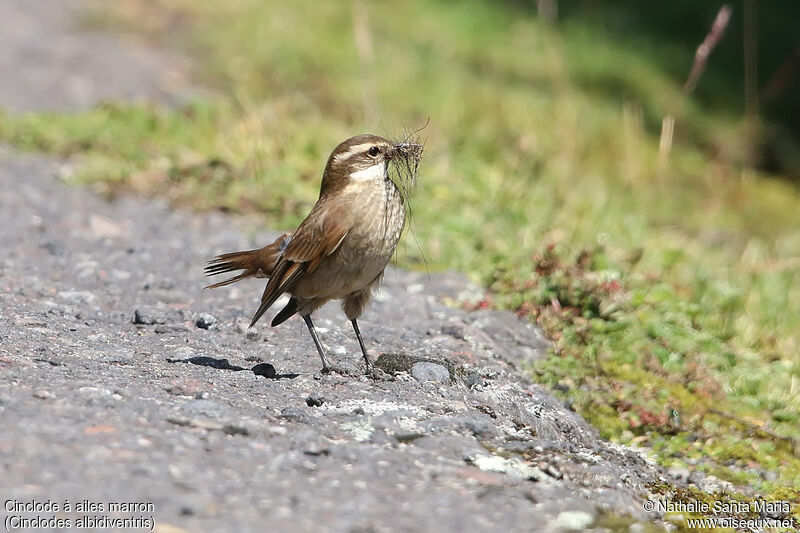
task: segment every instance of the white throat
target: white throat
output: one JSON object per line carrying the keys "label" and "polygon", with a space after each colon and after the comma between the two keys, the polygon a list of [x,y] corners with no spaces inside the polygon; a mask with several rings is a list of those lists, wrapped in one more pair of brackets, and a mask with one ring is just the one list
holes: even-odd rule
{"label": "white throat", "polygon": [[379,162],[374,165],[362,170],[355,172],[350,175],[350,180],[357,182],[381,182],[385,179],[386,173],[386,164],[383,162]]}

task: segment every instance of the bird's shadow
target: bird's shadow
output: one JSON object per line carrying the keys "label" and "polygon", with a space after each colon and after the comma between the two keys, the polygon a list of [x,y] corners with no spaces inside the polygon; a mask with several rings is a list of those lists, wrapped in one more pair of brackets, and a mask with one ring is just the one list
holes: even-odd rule
{"label": "bird's shadow", "polygon": [[269,363],[258,363],[251,368],[247,368],[231,364],[226,358],[216,358],[205,356],[196,356],[184,359],[174,359],[168,358],[166,362],[173,363],[186,363],[209,367],[222,370],[241,371],[250,370],[255,374],[270,379],[280,379],[284,378],[293,379],[301,375],[298,373],[288,373],[278,374],[273,365]]}

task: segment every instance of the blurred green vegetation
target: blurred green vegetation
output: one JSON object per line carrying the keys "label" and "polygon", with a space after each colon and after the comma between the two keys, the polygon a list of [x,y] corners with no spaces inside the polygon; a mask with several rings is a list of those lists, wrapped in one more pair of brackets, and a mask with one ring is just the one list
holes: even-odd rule
{"label": "blurred green vegetation", "polygon": [[[540,323],[555,342],[554,354],[531,369],[532,376],[557,392],[612,440],[647,447],[662,464],[687,464],[768,494],[800,488],[800,339],[800,193],[789,181],[744,167],[742,157],[749,143],[743,118],[684,97],[680,81],[654,62],[642,34],[629,44],[575,18],[562,25],[543,24],[529,9],[483,1],[331,2],[266,2],[262,0],[124,0],[93,20],[144,36],[194,58],[193,77],[214,90],[179,107],[109,103],[82,113],[0,114],[0,138],[21,147],[55,153],[76,160],[75,181],[92,183],[110,193],[125,190],[164,195],[185,206],[260,213],[271,227],[290,228],[303,218],[315,200],[325,157],[340,140],[365,130],[395,136],[426,123],[427,150],[414,200],[414,241],[406,238],[397,256],[401,265],[421,267],[424,255],[431,270],[450,268],[467,272],[490,288],[485,304],[511,309]],[[676,134],[669,157],[659,156],[659,132],[664,115],[676,116]]]}

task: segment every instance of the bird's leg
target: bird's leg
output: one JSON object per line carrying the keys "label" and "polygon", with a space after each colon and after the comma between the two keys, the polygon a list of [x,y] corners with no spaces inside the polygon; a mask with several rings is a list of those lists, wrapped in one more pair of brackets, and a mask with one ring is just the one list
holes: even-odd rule
{"label": "bird's leg", "polygon": [[368,356],[356,319],[354,317],[351,321],[359,343],[366,365],[366,371],[368,375],[372,372],[372,364]]}
{"label": "bird's leg", "polygon": [[310,315],[303,315],[304,320],[312,337],[321,359],[323,365],[322,372],[326,373],[330,371],[330,367],[327,363],[324,350],[311,320]]}

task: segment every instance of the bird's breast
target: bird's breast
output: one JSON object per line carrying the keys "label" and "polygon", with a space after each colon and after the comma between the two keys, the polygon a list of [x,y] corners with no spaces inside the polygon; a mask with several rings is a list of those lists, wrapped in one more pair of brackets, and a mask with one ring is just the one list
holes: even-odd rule
{"label": "bird's breast", "polygon": [[297,296],[308,298],[341,298],[349,294],[369,288],[382,273],[392,256],[403,230],[405,222],[405,208],[400,193],[390,181],[388,185],[359,184],[358,189],[348,185],[347,195],[342,198],[347,200],[353,217],[350,229],[337,250],[320,263],[316,270],[299,283],[295,290]]}

